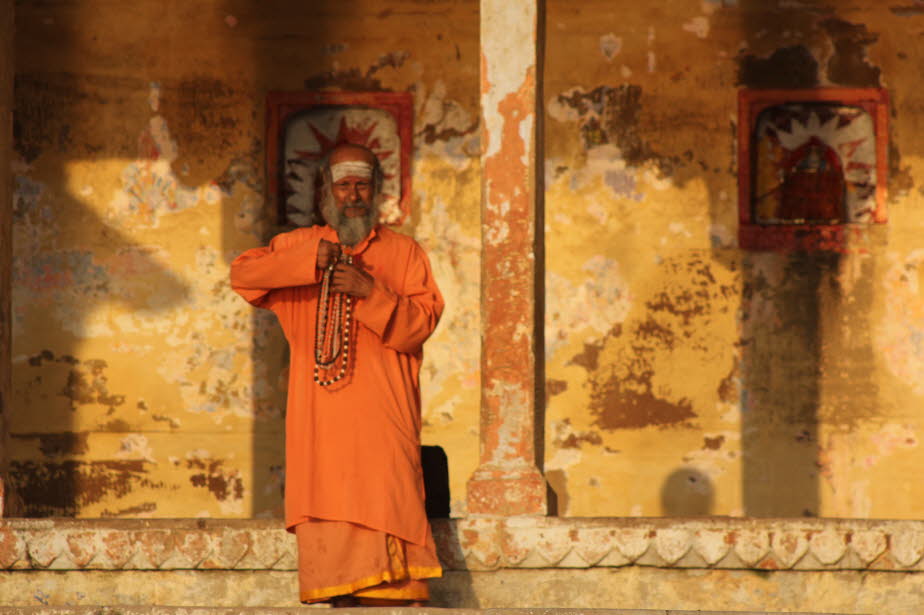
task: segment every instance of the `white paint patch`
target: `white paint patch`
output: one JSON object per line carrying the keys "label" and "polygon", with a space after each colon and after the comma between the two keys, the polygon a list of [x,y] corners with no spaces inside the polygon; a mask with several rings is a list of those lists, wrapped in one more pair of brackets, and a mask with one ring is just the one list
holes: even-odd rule
{"label": "white paint patch", "polygon": [[589,204],[586,209],[587,213],[593,217],[601,225],[605,225],[609,219],[609,209],[599,202],[595,201]]}
{"label": "white paint patch", "polygon": [[157,82],[150,82],[149,88],[148,103],[152,112],[157,113],[159,110],[161,91],[161,85]]}
{"label": "white paint patch", "polygon": [[149,133],[157,148],[159,157],[169,162],[175,161],[178,156],[178,149],[176,141],[172,139],[166,120],[162,116],[156,115],[150,118],[149,125]]}
{"label": "white paint patch", "polygon": [[491,245],[496,245],[506,240],[510,234],[509,227],[506,221],[502,221],[496,226],[489,228],[485,234],[486,242]]}
{"label": "white paint patch", "polygon": [[616,197],[641,201],[645,197],[638,189],[636,172],[627,166],[618,147],[612,144],[606,144],[589,149],[585,165],[571,173],[569,188],[573,191],[577,191],[599,180],[603,181],[613,192]]}
{"label": "white paint patch", "polygon": [[[479,388],[480,328],[479,294],[480,284],[480,237],[468,234],[440,196],[432,196],[422,193],[419,198],[429,205],[429,210],[423,211],[414,235],[428,255],[433,273],[446,301],[440,325],[427,343],[421,375],[421,393],[425,417],[434,422],[430,414],[441,415],[444,406],[454,407],[457,399],[453,398],[436,408],[430,404],[455,387],[450,382],[457,381],[463,390],[474,390]],[[469,164],[478,165],[477,158]]]}
{"label": "white paint patch", "polygon": [[657,66],[655,53],[652,48],[655,41],[655,31],[654,27],[649,27],[648,32],[648,38],[647,36],[649,50],[647,54],[647,67],[649,73],[655,73]]}
{"label": "white paint patch", "polygon": [[518,91],[535,65],[537,16],[535,3],[510,2],[506,0],[481,0],[481,19],[482,49],[486,74],[482,78],[488,85],[481,98],[487,142],[484,146],[484,156],[489,158],[499,151],[504,119],[498,111],[500,102],[509,94]]}
{"label": "white paint patch", "polygon": [[632,75],[633,73],[631,69],[627,66],[626,65],[622,65],[620,69],[621,76],[625,79],[629,79]]}
{"label": "white paint patch", "polygon": [[119,459],[141,459],[153,463],[157,463],[154,457],[153,451],[147,439],[143,434],[128,434],[120,440],[120,449],[113,455]]}
{"label": "white paint patch", "polygon": [[612,329],[614,325],[625,320],[631,307],[632,300],[616,261],[600,255],[588,259],[581,268],[583,275],[579,283],[554,273],[547,274],[545,338],[547,355],[551,357],[557,349],[578,334],[588,335],[595,339],[601,338]]}
{"label": "white paint patch", "polygon": [[692,237],[693,235],[686,227],[683,223],[677,222],[672,222],[668,227],[670,232],[676,235],[681,235],[688,238]]}
{"label": "white paint patch", "polygon": [[728,229],[725,225],[716,223],[711,225],[709,231],[710,240],[713,247],[718,248],[731,248],[736,246],[736,237],[734,233]]}
{"label": "white paint patch", "polygon": [[530,114],[520,122],[518,133],[524,145],[524,152],[520,159],[525,169],[530,168],[530,156],[533,151],[534,144],[533,135],[533,131],[535,124],[535,115]]}
{"label": "white paint patch", "polygon": [[882,277],[881,290],[882,297],[887,297],[885,317],[880,321],[876,331],[876,345],[889,371],[908,386],[917,395],[924,395],[924,299],[919,281],[924,271],[924,250],[915,250],[903,255],[891,255],[889,266]]}
{"label": "white paint patch", "polygon": [[608,62],[610,62],[620,53],[623,44],[621,38],[616,36],[612,33],[608,33],[600,37],[600,50]]}
{"label": "white paint patch", "polygon": [[710,30],[710,23],[707,17],[701,16],[693,18],[682,26],[685,31],[690,32],[702,39],[707,38]]}

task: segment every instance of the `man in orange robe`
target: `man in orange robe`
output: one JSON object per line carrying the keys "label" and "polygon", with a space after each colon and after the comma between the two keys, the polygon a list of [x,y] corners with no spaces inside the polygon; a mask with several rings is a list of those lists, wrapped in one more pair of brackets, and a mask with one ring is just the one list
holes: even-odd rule
{"label": "man in orange robe", "polygon": [[[285,512],[287,528],[296,534],[299,550],[300,599],[304,602],[328,601],[339,607],[360,604],[420,604],[429,598],[426,579],[442,575],[425,510],[419,434],[421,427],[419,376],[423,343],[436,327],[444,305],[424,252],[414,240],[377,224],[377,200],[383,175],[376,156],[366,148],[343,144],[332,151],[323,165],[322,210],[327,225],[302,228],[276,236],[267,247],[251,249],[231,263],[231,287],[250,303],[275,312],[291,347],[286,426],[286,473]],[[352,317],[341,352],[350,355],[342,376],[316,367],[316,322],[323,275],[330,268],[329,292],[350,296]],[[338,316],[332,309],[327,325]]]}

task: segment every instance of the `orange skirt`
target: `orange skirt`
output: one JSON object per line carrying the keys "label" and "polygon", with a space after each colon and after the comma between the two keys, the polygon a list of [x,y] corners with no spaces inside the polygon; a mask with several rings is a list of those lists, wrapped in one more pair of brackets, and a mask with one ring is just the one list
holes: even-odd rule
{"label": "orange skirt", "polygon": [[407,542],[389,534],[347,522],[311,519],[294,526],[298,545],[300,600],[307,603],[324,601],[337,596],[351,595],[371,604],[378,600],[391,601],[423,601],[430,598],[426,579],[441,576],[442,572],[431,535],[423,546]]}

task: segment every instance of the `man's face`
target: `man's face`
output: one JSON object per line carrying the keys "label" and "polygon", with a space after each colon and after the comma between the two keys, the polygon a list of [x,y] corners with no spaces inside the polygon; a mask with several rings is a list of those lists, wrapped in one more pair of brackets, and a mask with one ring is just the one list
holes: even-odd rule
{"label": "man's face", "polygon": [[345,218],[356,218],[368,215],[372,206],[373,188],[372,180],[355,176],[346,176],[333,183],[331,191],[337,207]]}
{"label": "man's face", "polygon": [[367,236],[378,221],[377,197],[373,175],[374,155],[367,150],[353,146],[345,146],[332,152],[329,163],[329,173],[321,199],[321,212],[325,221],[337,231],[340,241],[346,245],[354,246]]}

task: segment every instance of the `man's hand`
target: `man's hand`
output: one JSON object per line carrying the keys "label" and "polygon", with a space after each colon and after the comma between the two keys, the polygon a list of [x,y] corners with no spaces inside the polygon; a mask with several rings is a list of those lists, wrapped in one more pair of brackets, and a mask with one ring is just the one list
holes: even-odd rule
{"label": "man's hand", "polygon": [[374,278],[369,274],[354,265],[343,263],[337,264],[332,277],[331,286],[331,291],[343,293],[356,297],[364,298],[369,296],[374,287]]}
{"label": "man's hand", "polygon": [[325,269],[334,263],[336,263],[340,256],[341,250],[340,245],[323,239],[321,239],[318,248],[316,260],[317,266],[320,269]]}

